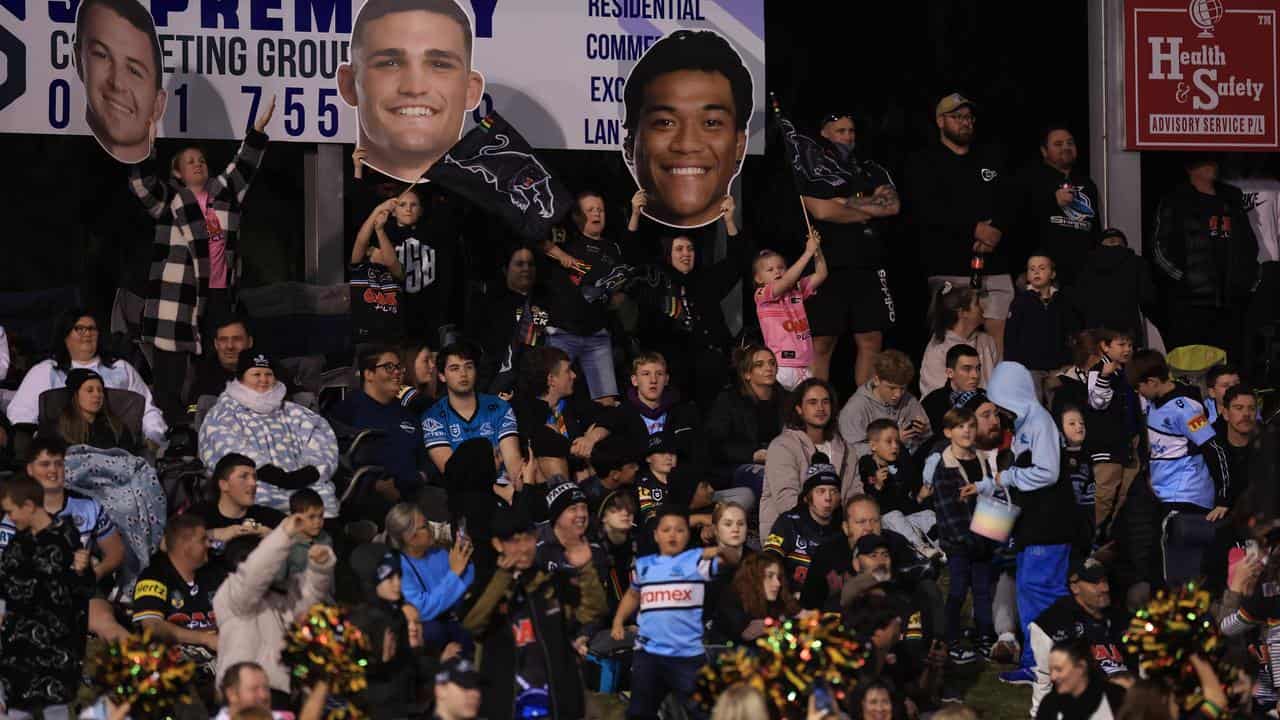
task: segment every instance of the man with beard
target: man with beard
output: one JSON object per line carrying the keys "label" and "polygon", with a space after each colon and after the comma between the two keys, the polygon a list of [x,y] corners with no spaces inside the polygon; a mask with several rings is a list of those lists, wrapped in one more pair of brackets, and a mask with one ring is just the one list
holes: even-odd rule
{"label": "man with beard", "polygon": [[113,158],[126,163],[138,163],[148,157],[155,128],[162,118],[166,107],[166,93],[163,89],[163,68],[160,46],[151,14],[137,0],[85,0],[78,13],[74,47],[77,73],[86,87],[86,120],[95,138]]}
{"label": "man with beard", "polygon": [[464,114],[478,105],[483,93],[484,77],[471,67],[473,33],[469,17],[454,0],[370,0],[361,7],[351,33],[351,62],[338,67],[337,88],[344,101],[356,109],[359,116],[357,146],[365,151],[360,160],[384,174],[408,182],[415,182],[459,140]]}
{"label": "man with beard", "polygon": [[1235,385],[1226,391],[1222,398],[1222,414],[1212,423],[1220,445],[1225,452],[1231,483],[1222,494],[1228,508],[1233,509],[1248,487],[1250,479],[1250,465],[1255,454],[1252,445],[1258,426],[1258,400],[1254,390],[1245,385]]}
{"label": "man with beard", "polygon": [[1076,173],[1077,148],[1074,136],[1064,125],[1048,125],[1041,133],[1040,152],[1043,162],[1019,175],[1016,191],[1018,210],[1029,224],[1028,229],[1036,240],[1032,245],[1046,253],[1053,260],[1058,286],[1064,288],[1072,286],[1101,229],[1100,195],[1093,180],[1087,176]]}
{"label": "man with beard", "polygon": [[747,148],[747,124],[752,111],[753,82],[741,58],[725,38],[712,31],[677,30],[651,46],[628,76],[624,95],[626,135],[623,146],[624,159],[647,196],[644,213],[664,225],[689,228],[710,224],[721,215],[720,205],[741,167]]}
{"label": "man with beard", "polygon": [[954,287],[968,287],[972,278],[978,278],[984,291],[982,302],[985,330],[995,339],[998,347],[1003,349],[1003,332],[1014,290],[1009,276],[1011,248],[1001,242],[1008,223],[1002,186],[1004,167],[1003,155],[987,145],[975,145],[976,103],[955,92],[938,101],[934,112],[940,142],[925,149],[911,159],[906,170],[908,214],[917,231],[931,292],[936,293],[947,281]]}
{"label": "man with beard", "polygon": [[824,242],[823,249],[831,273],[823,293],[814,295],[805,305],[815,345],[811,368],[814,376],[829,379],[830,362],[837,341],[847,333],[852,333],[857,347],[855,378],[858,386],[865,384],[872,375],[872,360],[882,347],[883,332],[895,325],[896,311],[884,267],[886,251],[884,219],[897,215],[901,207],[896,188],[887,171],[874,162],[859,160],[854,153],[856,130],[852,114],[832,113],[823,118],[820,134],[852,177],[849,197],[826,199],[804,196],[802,200]]}
{"label": "man with beard", "polygon": [[1119,677],[1131,673],[1123,648],[1122,637],[1128,627],[1128,615],[1120,608],[1112,606],[1106,568],[1095,560],[1089,559],[1073,567],[1068,578],[1070,594],[1060,597],[1028,624],[1028,644],[1033,650],[1035,659],[1034,672],[1035,677],[1030,714],[1034,717],[1041,701],[1052,689],[1050,678],[1050,651],[1056,643],[1073,640],[1083,640],[1089,644],[1094,662],[1108,678]]}

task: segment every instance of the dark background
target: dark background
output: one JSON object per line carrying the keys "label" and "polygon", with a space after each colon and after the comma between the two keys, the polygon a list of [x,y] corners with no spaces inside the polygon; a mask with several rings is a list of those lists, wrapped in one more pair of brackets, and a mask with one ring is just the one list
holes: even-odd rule
{"label": "dark background", "polygon": [[[802,132],[814,132],[818,117],[830,111],[852,111],[857,115],[858,154],[882,162],[897,178],[908,155],[937,137],[932,108],[940,96],[957,90],[979,102],[978,140],[1003,144],[1012,170],[1038,161],[1038,130],[1050,120],[1075,128],[1083,169],[1088,166],[1088,48],[1086,3],[1080,0],[1058,3],[982,2],[938,0],[934,2],[766,3],[767,85]],[[126,186],[126,170],[106,156],[91,137],[0,135],[0,155],[6,159],[0,206],[6,248],[0,266],[0,292],[78,286],[87,301],[106,310],[117,285],[137,288],[147,278],[150,224]],[[246,287],[303,278],[303,157],[308,145],[274,142],[247,201],[242,236]],[[751,224],[761,242],[785,252],[798,250],[804,230],[799,205],[777,144],[771,142],[766,156],[750,158],[742,175],[744,222]],[[588,185],[605,190],[613,225],[622,223],[634,187],[616,152],[546,151],[544,160],[575,189]],[[913,354],[924,344],[925,294],[916,261],[921,250],[904,234],[894,240],[890,272],[899,308],[899,328],[889,341]],[[1144,212],[1182,175],[1176,155],[1148,153],[1144,160]],[[500,240],[487,231],[468,238],[474,271],[491,278],[490,248]],[[212,168],[221,168],[236,150],[235,142],[205,142]],[[180,145],[163,140],[158,152],[167,159]],[[348,217],[349,238],[360,218]]]}

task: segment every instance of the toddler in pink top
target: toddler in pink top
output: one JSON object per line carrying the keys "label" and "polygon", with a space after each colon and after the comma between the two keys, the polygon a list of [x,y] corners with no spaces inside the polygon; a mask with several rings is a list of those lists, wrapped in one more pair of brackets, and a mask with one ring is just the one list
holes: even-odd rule
{"label": "toddler in pink top", "polygon": [[[820,237],[816,230],[810,230],[804,254],[788,269],[783,256],[771,250],[762,250],[753,265],[756,309],[765,344],[775,353],[778,365],[777,381],[790,391],[808,376],[813,350],[812,338],[803,301],[813,294],[827,277],[828,269],[820,247]],[[800,278],[811,258],[814,262],[814,273]]]}

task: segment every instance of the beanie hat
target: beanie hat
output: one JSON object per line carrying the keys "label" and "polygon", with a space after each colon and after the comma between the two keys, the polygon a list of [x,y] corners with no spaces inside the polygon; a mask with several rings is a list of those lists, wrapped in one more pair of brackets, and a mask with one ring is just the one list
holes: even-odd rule
{"label": "beanie hat", "polygon": [[838,474],[826,455],[821,452],[815,452],[811,459],[811,463],[807,470],[801,493],[802,497],[816,487],[826,485],[841,488],[841,481]]}
{"label": "beanie hat", "polygon": [[84,368],[74,368],[67,373],[66,377],[65,386],[73,395],[77,393],[81,386],[86,382],[90,380],[97,380],[105,385],[102,376],[92,369]]}
{"label": "beanie hat", "polygon": [[274,369],[271,359],[264,353],[251,348],[242,351],[239,355],[237,363],[236,375],[237,379],[241,379],[248,370],[255,368]]}
{"label": "beanie hat", "polygon": [[401,567],[398,554],[381,542],[365,543],[356,548],[351,555],[350,566],[365,593],[371,598],[375,597],[377,585],[388,578],[401,573]]}
{"label": "beanie hat", "polygon": [[548,511],[548,521],[553,526],[560,515],[574,505],[581,503],[586,504],[588,499],[585,493],[573,481],[567,481],[553,487],[547,492],[546,499]]}

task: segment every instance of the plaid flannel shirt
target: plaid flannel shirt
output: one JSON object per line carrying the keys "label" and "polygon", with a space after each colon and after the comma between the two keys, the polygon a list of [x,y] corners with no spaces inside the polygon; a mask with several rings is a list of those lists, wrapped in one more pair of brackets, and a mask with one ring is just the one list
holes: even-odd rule
{"label": "plaid flannel shirt", "polygon": [[[153,153],[146,161],[131,167],[130,187],[156,222],[151,265],[142,319],[142,338],[160,350],[200,354],[202,350],[199,325],[207,298],[210,273],[208,235],[203,212],[194,193],[170,179],[160,180]],[[242,203],[263,156],[267,141],[267,135],[250,129],[235,158],[222,173],[209,179],[205,186],[210,205],[224,230],[228,289],[233,291],[239,278],[236,250]]]}

